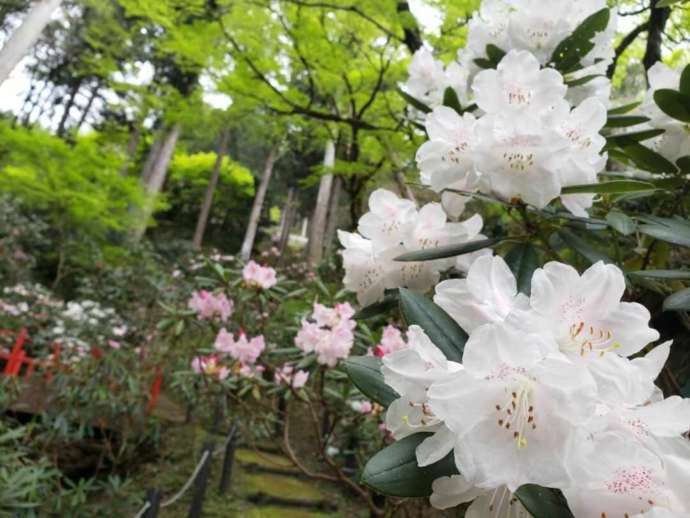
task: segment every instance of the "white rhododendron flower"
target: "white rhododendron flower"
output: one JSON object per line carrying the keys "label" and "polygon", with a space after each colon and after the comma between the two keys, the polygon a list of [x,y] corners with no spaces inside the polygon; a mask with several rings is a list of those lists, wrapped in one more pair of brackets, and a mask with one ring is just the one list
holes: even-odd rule
{"label": "white rhododendron flower", "polygon": [[430,498],[431,505],[439,509],[448,509],[467,502],[472,502],[465,513],[465,518],[530,518],[531,516],[518,499],[504,486],[490,490],[478,488],[469,483],[463,475],[454,475],[449,477],[442,477],[434,481],[432,485],[433,492]]}
{"label": "white rhododendron flower", "polygon": [[488,255],[477,259],[470,268],[466,279],[453,279],[441,282],[436,286],[434,302],[446,311],[466,332],[470,333],[484,324],[503,321],[518,306],[528,306],[528,298],[524,295],[518,293],[516,279],[508,266],[501,257]]}
{"label": "white rhododendron flower", "polygon": [[408,340],[408,348],[386,355],[383,359],[382,373],[386,382],[401,396],[389,406],[386,416],[386,427],[397,440],[421,431],[436,432],[417,447],[417,458],[420,465],[429,465],[445,457],[453,448],[454,436],[429,409],[427,397],[427,390],[432,383],[439,381],[462,369],[461,365],[447,360],[443,354],[431,341],[419,326],[410,326],[407,336]]}
{"label": "white rhododendron flower", "polygon": [[648,72],[650,87],[643,104],[640,109],[641,113],[651,119],[645,126],[650,129],[662,129],[666,132],[650,142],[651,147],[670,161],[674,162],[679,158],[690,155],[690,125],[669,116],[658,107],[654,100],[654,94],[657,90],[664,89],[679,90],[681,70],[673,70],[661,62],[657,62]]}
{"label": "white rhododendron flower", "polygon": [[569,479],[566,462],[568,457],[567,443],[578,425],[594,411],[596,385],[586,369],[570,362],[559,352],[555,340],[547,335],[526,333],[505,323],[484,325],[471,334],[463,355],[463,369],[442,381],[435,382],[428,390],[429,408],[456,436],[454,451],[457,465],[465,477],[478,487],[489,489],[505,485],[512,491],[527,483],[554,486],[566,483]]}
{"label": "white rhododendron flower", "polygon": [[449,87],[455,91],[461,103],[466,103],[469,77],[469,70],[453,62],[446,69],[441,61],[434,59],[433,54],[426,48],[422,46],[414,55],[408,70],[409,77],[404,86],[404,90],[415,99],[432,108],[442,105],[445,91]]}
{"label": "white rhododendron flower", "polygon": [[419,262],[401,262],[393,260],[404,253],[441,247],[447,245],[473,241],[482,238],[480,232],[484,222],[478,214],[463,222],[450,222],[440,204],[432,203],[417,210],[413,202],[402,199],[390,191],[379,189],[371,194],[369,202],[370,211],[360,218],[358,230],[361,235],[339,231],[338,235],[341,243],[344,247],[343,260],[346,273],[344,283],[346,288],[357,293],[359,302],[366,306],[383,298],[385,290],[404,287],[423,292],[439,281],[440,273],[454,266],[465,268],[468,260],[479,256],[486,252],[476,253],[459,261],[453,259]]}

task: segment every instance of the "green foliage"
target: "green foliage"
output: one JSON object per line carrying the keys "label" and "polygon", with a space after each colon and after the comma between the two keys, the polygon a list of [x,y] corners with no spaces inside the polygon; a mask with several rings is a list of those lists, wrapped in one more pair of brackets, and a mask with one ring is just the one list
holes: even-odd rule
{"label": "green foliage", "polygon": [[365,396],[387,408],[399,395],[390,387],[385,383],[381,370],[382,362],[378,357],[363,356],[359,357],[351,357],[344,361],[345,369],[355,385]]}

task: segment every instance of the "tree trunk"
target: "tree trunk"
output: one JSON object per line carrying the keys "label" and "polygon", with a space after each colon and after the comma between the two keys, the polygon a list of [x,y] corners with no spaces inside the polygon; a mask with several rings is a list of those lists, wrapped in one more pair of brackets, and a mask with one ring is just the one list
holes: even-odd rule
{"label": "tree trunk", "polygon": [[74,130],[77,135],[78,133],[85,122],[92,108],[94,101],[98,97],[98,93],[100,88],[100,84],[96,84],[93,88],[90,95],[86,105],[83,110],[82,114]]}
{"label": "tree trunk", "polygon": [[342,190],[342,178],[337,175],[334,179],[330,199],[330,204],[325,238],[324,249],[327,256],[331,254],[335,240],[336,233],[339,226],[340,206],[340,202]]}
{"label": "tree trunk", "polygon": [[406,182],[405,177],[402,171],[403,167],[398,153],[389,146],[386,146],[394,169],[394,178],[399,190],[401,196],[410,200],[417,204],[417,201],[413,191]]}
{"label": "tree trunk", "polygon": [[[308,246],[308,262],[313,265],[319,263],[323,256],[324,239],[326,230],[328,211],[329,207],[333,181],[333,174],[324,174],[321,179],[315,207],[311,222]],[[324,163],[324,168],[332,168],[335,163],[335,145],[333,140],[329,140],[326,145]]]}
{"label": "tree trunk", "polygon": [[282,216],[279,237],[279,242],[278,246],[280,254],[282,255],[286,249],[289,241],[290,232],[294,219],[295,211],[296,209],[294,201],[295,195],[295,187],[289,187],[288,194]]}
{"label": "tree trunk", "polygon": [[143,169],[141,175],[142,182],[145,184],[147,183],[151,175],[152,170],[157,160],[161,150],[165,136],[164,137],[164,132],[155,137],[151,146]]}
{"label": "tree trunk", "polygon": [[643,60],[645,71],[649,70],[654,64],[661,60],[662,48],[662,38],[666,24],[670,16],[671,10],[669,7],[659,8],[656,7],[660,0],[652,0],[650,7],[651,11],[649,21],[647,44],[645,54]]}
{"label": "tree trunk", "polygon": [[43,30],[50,20],[53,13],[61,4],[61,0],[39,0],[30,9],[23,21],[22,25],[16,29],[10,38],[0,51],[0,85],[2,85],[16,66],[24,57],[29,51],[39,38]]}
{"label": "tree trunk", "polygon": [[130,163],[131,163],[134,158],[140,140],[141,134],[141,127],[139,123],[135,122],[131,130],[126,150],[126,158],[119,171],[119,176],[127,176]]}
{"label": "tree trunk", "polygon": [[201,248],[203,239],[212,205],[215,191],[218,181],[223,161],[227,153],[229,140],[229,131],[226,127],[222,132],[217,152],[217,157],[211,175],[200,211],[193,239],[193,245],[196,250]]}
{"label": "tree trunk", "polygon": [[253,204],[248,224],[240,253],[240,256],[243,261],[249,260],[254,244],[265,197],[273,172],[274,165],[279,155],[280,144],[276,144],[270,151],[266,161],[262,177]]}
{"label": "tree trunk", "polygon": [[77,95],[80,89],[82,83],[82,79],[77,79],[75,83],[71,87],[69,93],[69,97],[65,107],[57,129],[57,133],[58,137],[62,138],[65,133],[67,122],[69,119],[69,114],[74,104]]}
{"label": "tree trunk", "polygon": [[173,155],[181,130],[180,124],[176,123],[165,136],[161,142],[159,150],[156,156],[147,179],[143,181],[148,196],[142,211],[142,217],[139,228],[136,231],[135,238],[141,238],[145,232],[148,220],[153,211],[155,199],[156,195],[161,191],[167,175],[169,165]]}

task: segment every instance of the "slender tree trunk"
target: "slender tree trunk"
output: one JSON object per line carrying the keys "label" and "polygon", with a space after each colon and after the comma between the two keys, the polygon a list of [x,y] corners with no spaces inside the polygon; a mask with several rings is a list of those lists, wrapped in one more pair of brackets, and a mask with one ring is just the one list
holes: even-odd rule
{"label": "slender tree trunk", "polygon": [[96,84],[93,88],[90,95],[86,105],[83,110],[82,114],[77,124],[74,129],[75,133],[79,134],[78,133],[85,122],[92,108],[94,102],[97,97],[100,88],[100,84]]}
{"label": "slender tree trunk", "polygon": [[294,220],[296,212],[296,205],[294,201],[296,188],[291,186],[288,191],[288,196],[284,211],[284,217],[281,226],[279,245],[279,250],[281,257],[287,248],[289,241],[290,233]]}
{"label": "slender tree trunk", "polygon": [[[324,241],[326,229],[328,212],[333,180],[333,174],[324,174],[321,178],[316,204],[311,222],[308,245],[308,262],[313,265],[319,263],[323,256]],[[331,168],[335,165],[335,145],[333,141],[329,140],[326,145],[324,161],[324,167]]]}
{"label": "slender tree trunk", "polygon": [[387,150],[390,156],[391,162],[394,168],[394,178],[399,190],[401,196],[410,200],[417,204],[416,198],[412,190],[405,180],[405,177],[402,171],[403,169],[399,154],[391,147],[387,145]]}
{"label": "slender tree trunk", "polygon": [[148,196],[142,211],[142,217],[140,225],[135,234],[135,238],[141,238],[145,232],[148,220],[152,213],[154,208],[155,197],[161,191],[167,175],[169,165],[173,155],[181,130],[180,124],[176,123],[169,131],[161,142],[160,147],[147,179],[143,180]]}
{"label": "slender tree trunk", "polygon": [[126,158],[119,171],[119,176],[127,176],[130,163],[131,163],[134,158],[141,136],[141,125],[137,122],[135,122],[130,132],[128,143],[126,149]]}
{"label": "slender tree trunk", "polygon": [[151,173],[161,151],[165,138],[165,134],[161,132],[154,140],[149,151],[144,167],[141,174],[142,183],[146,184],[151,176]]}
{"label": "slender tree trunk", "polygon": [[654,64],[661,60],[662,48],[662,40],[665,27],[670,16],[671,10],[669,7],[657,8],[658,0],[651,0],[650,13],[646,51],[643,60],[645,71],[649,70]]}
{"label": "slender tree trunk", "polygon": [[229,131],[227,128],[222,131],[219,144],[217,151],[217,155],[198,218],[193,240],[193,246],[197,249],[201,248],[203,239],[212,205],[215,191],[218,181],[223,161],[227,153],[229,141]]}
{"label": "slender tree trunk", "polygon": [[325,238],[324,249],[327,256],[331,254],[335,240],[336,232],[339,227],[340,205],[342,190],[342,179],[339,175],[334,178],[330,199],[330,204]]}
{"label": "slender tree trunk", "polygon": [[29,51],[39,38],[43,30],[50,20],[53,13],[61,4],[61,0],[38,0],[31,8],[25,18],[21,26],[15,30],[13,34],[0,51],[0,85],[2,85],[16,66],[24,57]]}
{"label": "slender tree trunk", "polygon": [[80,89],[82,83],[82,79],[78,79],[71,87],[70,89],[68,101],[64,107],[64,111],[60,120],[57,130],[57,135],[61,138],[64,136],[66,128],[67,121],[69,120],[69,114],[74,104],[77,95]]}
{"label": "slender tree trunk", "polygon": [[279,155],[280,144],[276,144],[270,151],[266,161],[262,177],[254,200],[240,254],[241,259],[245,261],[249,260],[254,244],[266,193],[273,173],[274,165]]}

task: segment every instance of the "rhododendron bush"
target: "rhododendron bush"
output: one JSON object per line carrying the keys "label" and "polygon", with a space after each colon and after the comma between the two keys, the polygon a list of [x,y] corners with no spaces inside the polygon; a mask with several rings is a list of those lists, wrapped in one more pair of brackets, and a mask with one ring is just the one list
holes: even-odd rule
{"label": "rhododendron bush", "polygon": [[[680,267],[690,239],[690,221],[677,212],[675,189],[690,175],[690,67],[676,71],[658,62],[649,72],[649,90],[639,102],[619,106],[611,100],[611,83],[605,74],[613,59],[616,17],[603,0],[576,2],[485,0],[470,21],[467,42],[450,65],[443,65],[427,47],[415,53],[402,94],[409,103],[408,121],[427,137],[416,154],[420,183],[436,194],[439,201],[420,205],[381,188],[373,192],[355,233],[340,231],[346,285],[364,307],[359,322],[401,312],[408,325],[406,346],[397,348],[395,333],[386,330],[375,355],[348,358],[345,363],[353,382],[366,395],[386,408],[385,425],[396,441],[369,459],[361,478],[367,486],[390,496],[427,497],[440,510],[461,506],[469,517],[681,517],[690,515],[690,398],[690,379],[677,377],[669,362],[689,326],[681,313],[679,329],[667,324],[674,311],[690,310],[690,289],[682,289],[689,273]],[[300,340],[308,348],[322,326],[305,321]]]}

